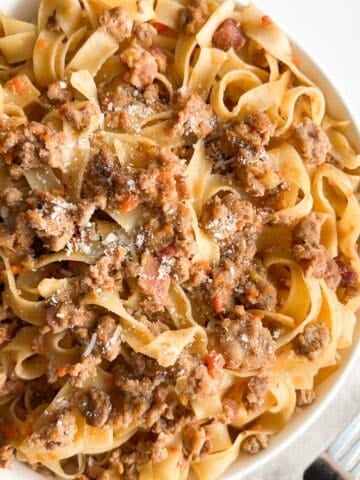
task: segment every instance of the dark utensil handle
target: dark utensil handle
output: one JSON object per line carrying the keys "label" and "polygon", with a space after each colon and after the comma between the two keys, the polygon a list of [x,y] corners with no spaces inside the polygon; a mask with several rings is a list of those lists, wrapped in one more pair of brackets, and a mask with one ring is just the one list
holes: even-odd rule
{"label": "dark utensil handle", "polygon": [[319,457],[308,467],[303,476],[303,480],[353,480],[353,477],[350,475],[327,454],[325,453]]}

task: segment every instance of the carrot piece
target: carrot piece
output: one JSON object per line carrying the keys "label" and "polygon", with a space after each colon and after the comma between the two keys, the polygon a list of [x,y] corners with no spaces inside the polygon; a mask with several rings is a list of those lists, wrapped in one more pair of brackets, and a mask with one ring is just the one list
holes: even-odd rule
{"label": "carrot piece", "polygon": [[16,76],[8,82],[8,86],[12,94],[17,95],[23,93],[26,87],[26,83],[25,79],[21,76]]}
{"label": "carrot piece", "polygon": [[261,21],[263,26],[268,26],[273,24],[272,20],[268,15],[264,15],[263,17],[262,15]]}
{"label": "carrot piece", "polygon": [[121,213],[126,213],[131,211],[135,209],[139,204],[139,199],[137,195],[132,193],[128,193],[123,199],[120,204],[119,209]]}
{"label": "carrot piece", "polygon": [[214,296],[212,299],[212,304],[214,309],[216,313],[221,313],[223,309],[223,303],[221,299],[222,298],[218,296]]}

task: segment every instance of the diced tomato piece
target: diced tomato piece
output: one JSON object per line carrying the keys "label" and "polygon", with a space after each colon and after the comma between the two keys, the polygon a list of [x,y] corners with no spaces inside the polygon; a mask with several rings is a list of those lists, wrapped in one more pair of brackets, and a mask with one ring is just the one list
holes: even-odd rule
{"label": "diced tomato piece", "polygon": [[119,210],[123,213],[125,213],[129,212],[133,210],[138,206],[140,202],[138,197],[137,195],[132,193],[128,193],[123,199],[120,204]]}
{"label": "diced tomato piece", "polygon": [[225,364],[225,360],[223,356],[219,353],[215,351],[211,351],[206,355],[205,359],[205,363],[207,367],[208,371],[210,375],[211,376],[215,378],[219,376],[221,370],[224,366]]}
{"label": "diced tomato piece", "polygon": [[263,17],[262,15],[261,21],[263,26],[268,26],[273,24],[272,20],[268,15],[264,15]]}
{"label": "diced tomato piece", "polygon": [[223,304],[222,299],[218,296],[214,296],[212,299],[212,301],[213,307],[216,313],[221,313],[223,309]]}
{"label": "diced tomato piece", "polygon": [[159,34],[163,33],[171,29],[166,25],[158,22],[153,22],[152,24],[155,29],[156,29]]}

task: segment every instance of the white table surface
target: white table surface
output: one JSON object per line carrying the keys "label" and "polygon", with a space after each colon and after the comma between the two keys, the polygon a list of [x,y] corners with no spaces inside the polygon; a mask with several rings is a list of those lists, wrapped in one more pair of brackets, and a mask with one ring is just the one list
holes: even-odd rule
{"label": "white table surface", "polygon": [[[360,56],[358,50],[360,43],[360,0],[298,0],[257,0],[256,4],[274,19],[303,47],[331,78],[348,99],[360,123]],[[321,417],[308,431],[305,435],[282,453],[272,462],[245,480],[301,480],[304,469],[316,456],[326,449],[329,444],[346,424],[360,411],[360,369],[356,369],[340,392]],[[9,474],[4,471],[0,471],[0,480],[9,480]],[[0,0],[0,9],[6,9],[7,0]],[[23,0],[30,3],[36,0]]]}

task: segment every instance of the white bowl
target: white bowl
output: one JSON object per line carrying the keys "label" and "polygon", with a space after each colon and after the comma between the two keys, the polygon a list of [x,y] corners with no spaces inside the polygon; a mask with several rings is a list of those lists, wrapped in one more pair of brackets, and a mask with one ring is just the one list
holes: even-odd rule
{"label": "white bowl", "polygon": [[[272,438],[268,449],[263,451],[255,456],[250,456],[234,462],[230,468],[222,478],[222,480],[239,480],[245,476],[253,473],[261,466],[268,462],[273,461],[278,454],[293,443],[297,439],[320,417],[326,407],[334,398],[347,378],[350,372],[360,357],[360,320],[355,329],[352,347],[341,352],[341,363],[339,369],[321,384],[318,389],[318,398],[316,402],[302,411],[295,413],[284,430]],[[351,100],[347,98],[337,90],[334,80],[319,67],[294,41],[294,47],[301,61],[302,69],[316,84],[320,86],[326,95],[328,111],[335,118],[350,120],[351,124],[347,133],[354,147],[360,151],[360,132],[356,126],[357,122],[358,112],[352,111]],[[4,13],[13,15],[19,18],[28,20],[34,16],[38,0],[1,0],[1,9]],[[12,470],[0,470],[0,480],[19,480],[24,477],[28,480],[37,480],[45,478],[31,471],[28,467],[17,463]],[[271,15],[271,1],[267,1],[267,13]],[[286,33],[286,25],[282,28]]]}

